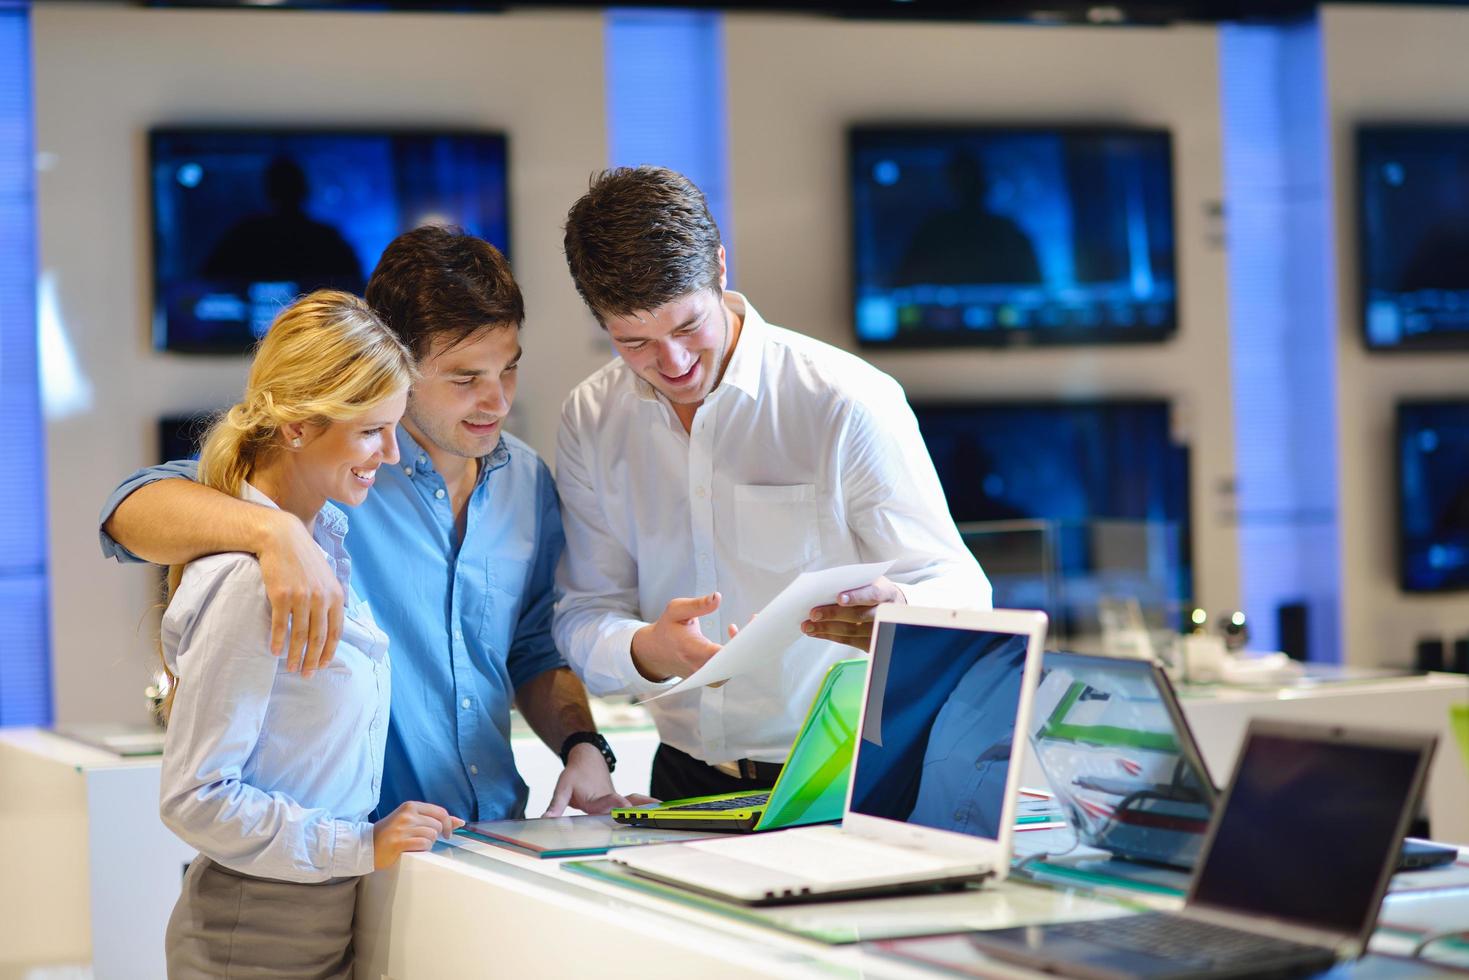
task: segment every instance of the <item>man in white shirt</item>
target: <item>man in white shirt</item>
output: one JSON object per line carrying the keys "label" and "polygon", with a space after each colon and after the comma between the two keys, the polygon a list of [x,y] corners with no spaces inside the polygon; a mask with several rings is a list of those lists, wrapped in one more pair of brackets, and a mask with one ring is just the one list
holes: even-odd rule
{"label": "man in white shirt", "polygon": [[653,764],[652,795],[667,799],[771,786],[823,676],[833,662],[869,645],[873,607],[884,602],[972,608],[990,605],[990,585],[957,533],[912,412],[897,382],[849,353],[765,322],[742,295],[726,291],[725,252],[701,191],[685,178],[664,168],[642,167],[604,171],[569,212],[564,244],[576,287],[611,338],[619,357],[574,388],[563,407],[555,471],[568,544],[557,575],[563,591],[553,627],[557,646],[593,693],[656,694],[696,669],[801,571],[859,562],[895,560],[888,576],[853,586],[812,610],[784,652],[721,686],[684,692],[649,703],[663,741]]}

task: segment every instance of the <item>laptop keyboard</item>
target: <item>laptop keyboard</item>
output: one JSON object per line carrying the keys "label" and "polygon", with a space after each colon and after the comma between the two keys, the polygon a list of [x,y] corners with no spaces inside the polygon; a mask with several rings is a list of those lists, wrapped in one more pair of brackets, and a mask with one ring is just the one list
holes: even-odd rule
{"label": "laptop keyboard", "polygon": [[770,795],[768,791],[738,797],[706,801],[667,808],[671,810],[682,811],[721,811],[745,809],[767,805]]}
{"label": "laptop keyboard", "polygon": [[1116,948],[1149,954],[1172,961],[1216,968],[1233,967],[1259,962],[1330,956],[1323,948],[1284,940],[1166,913],[1149,913],[1138,915],[1091,921],[1081,921],[1046,927],[1047,936],[1062,936],[1080,939]]}
{"label": "laptop keyboard", "polygon": [[724,855],[748,864],[820,882],[889,878],[896,875],[942,871],[952,863],[945,858],[867,840],[851,840],[839,832],[810,836],[798,831],[783,831],[777,833],[752,835],[732,840],[697,841],[682,845],[691,849]]}

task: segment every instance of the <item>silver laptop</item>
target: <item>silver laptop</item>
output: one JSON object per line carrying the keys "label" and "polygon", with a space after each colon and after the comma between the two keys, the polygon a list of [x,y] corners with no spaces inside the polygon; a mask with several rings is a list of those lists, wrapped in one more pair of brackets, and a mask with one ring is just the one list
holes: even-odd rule
{"label": "silver laptop", "polygon": [[[1046,653],[1032,718],[1031,752],[1080,842],[1121,858],[1190,871],[1195,867],[1219,796],[1169,679],[1157,664],[1128,658],[1051,651]],[[1454,862],[1459,849],[1409,837],[1403,844],[1397,870],[1427,868]]]}
{"label": "silver laptop", "polygon": [[1361,955],[1370,936],[1389,880],[1396,866],[1399,843],[1418,802],[1436,741],[1433,736],[1252,720],[1229,787],[1215,815],[1184,908],[1178,913],[1157,912],[1093,921],[997,930],[969,935],[970,944],[987,956],[1064,976],[1102,980],[1301,975],[1328,969],[1338,960]]}
{"label": "silver laptop", "polygon": [[1011,610],[959,611],[883,605],[877,611],[860,730],[842,825],[800,828],[738,838],[613,850],[608,857],[638,874],[722,898],[750,904],[770,904],[950,887],[1007,875],[1012,852],[1017,792],[1047,623],[1044,613]]}
{"label": "silver laptop", "polygon": [[1054,651],[1045,653],[1030,735],[1032,753],[1080,842],[1120,857],[1191,870],[1197,861],[1218,795],[1166,674],[1155,664],[1140,660]]}

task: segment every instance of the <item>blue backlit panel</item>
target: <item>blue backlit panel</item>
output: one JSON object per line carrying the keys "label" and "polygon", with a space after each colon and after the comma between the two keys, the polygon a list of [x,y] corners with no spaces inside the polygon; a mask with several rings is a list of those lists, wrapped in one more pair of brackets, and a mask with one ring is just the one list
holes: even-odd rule
{"label": "blue backlit panel", "polygon": [[6,258],[0,265],[0,415],[5,421],[6,466],[0,469],[0,622],[4,623],[4,638],[0,645],[0,725],[47,725],[52,720],[44,458],[36,324],[36,237],[29,6],[0,3],[0,254]]}
{"label": "blue backlit panel", "polygon": [[1308,624],[1307,655],[1314,660],[1339,660],[1338,623],[1340,586],[1336,436],[1336,340],[1330,250],[1330,205],[1320,31],[1315,21],[1283,26],[1225,26],[1220,29],[1225,198],[1228,203],[1230,343],[1242,605],[1250,623],[1252,649],[1280,649],[1277,620],[1282,605],[1305,604]]}
{"label": "blue backlit panel", "polygon": [[[703,191],[727,248],[732,240],[729,193],[724,49],[721,14],[705,11],[620,9],[607,12],[605,31],[607,122],[610,167],[652,165],[669,168],[685,175]],[[730,288],[735,286],[733,255],[728,256]]]}

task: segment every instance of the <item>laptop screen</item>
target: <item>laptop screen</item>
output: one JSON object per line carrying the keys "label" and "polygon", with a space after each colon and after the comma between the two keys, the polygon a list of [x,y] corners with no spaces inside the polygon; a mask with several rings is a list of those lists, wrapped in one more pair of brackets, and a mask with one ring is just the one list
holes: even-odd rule
{"label": "laptop screen", "polygon": [[[1421,746],[1272,733],[1251,732],[1246,740],[1215,836],[1199,871],[1189,903],[1212,906],[1363,938],[1375,916],[1379,882],[1388,863],[1395,864],[1406,807],[1410,807],[1424,753]],[[1260,887],[1265,868],[1272,887]]]}
{"label": "laptop screen", "polygon": [[859,741],[850,808],[852,812],[998,840],[1029,636],[1021,634],[883,622],[878,627],[862,737]]}
{"label": "laptop screen", "polygon": [[1201,849],[1216,795],[1162,678],[1148,662],[1078,654],[1047,652],[1032,721],[1031,744],[1042,771],[1082,842],[1129,858],[1192,869]]}

